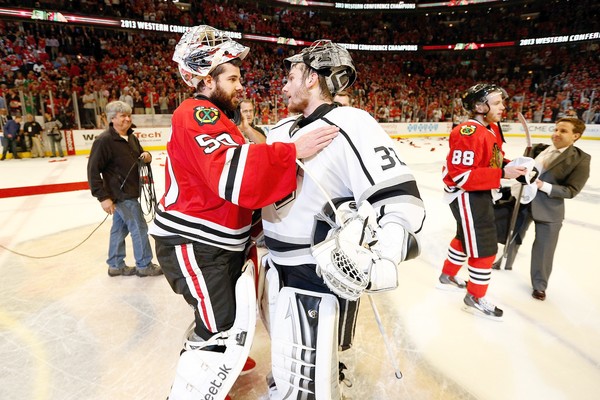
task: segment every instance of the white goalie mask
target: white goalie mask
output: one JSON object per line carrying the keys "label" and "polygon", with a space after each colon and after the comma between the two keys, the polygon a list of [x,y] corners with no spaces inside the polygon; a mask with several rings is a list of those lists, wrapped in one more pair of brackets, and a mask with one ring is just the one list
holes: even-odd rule
{"label": "white goalie mask", "polygon": [[176,47],[172,58],[178,65],[180,74],[187,85],[195,88],[202,79],[207,76],[219,65],[230,61],[236,58],[243,60],[249,52],[249,48],[238,43],[233,40],[224,32],[207,25],[201,25],[192,28],[183,35]]}
{"label": "white goalie mask", "polygon": [[356,81],[356,70],[349,52],[343,47],[328,40],[318,40],[309,47],[305,48],[299,53],[284,60],[285,66],[289,70],[292,64],[299,63],[303,63],[314,69],[317,73],[325,78],[329,90],[332,96],[350,86]]}

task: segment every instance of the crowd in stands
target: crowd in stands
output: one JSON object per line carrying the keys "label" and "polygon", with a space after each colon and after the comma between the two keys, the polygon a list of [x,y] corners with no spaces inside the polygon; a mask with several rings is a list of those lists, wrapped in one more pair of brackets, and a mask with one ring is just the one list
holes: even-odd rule
{"label": "crowd in stands", "polygon": [[[522,112],[532,122],[551,122],[562,116],[573,113],[591,123],[600,123],[600,100],[599,41],[577,44],[451,52],[352,52],[358,71],[358,81],[351,89],[355,106],[365,109],[382,122],[418,121],[459,121],[465,116],[457,96],[466,88],[479,81],[495,82],[506,88],[510,96],[506,119],[515,121],[517,112]],[[169,113],[192,92],[182,83],[171,57],[179,36],[174,34],[111,30],[68,25],[0,20],[0,94],[10,115],[29,113],[40,115],[47,111],[58,116],[66,127],[76,126],[76,112],[82,127],[104,127],[107,122],[102,117],[103,107],[110,101],[130,95],[135,114]],[[105,15],[120,15],[140,20],[172,21],[184,25],[206,23],[222,29],[311,40],[324,37],[347,43],[434,43],[471,40],[484,41],[579,32],[597,28],[598,23],[582,17],[582,12],[599,9],[593,1],[581,0],[581,9],[566,1],[534,2],[528,11],[539,13],[533,22],[523,21],[518,13],[507,8],[479,8],[461,16],[416,14],[408,19],[397,13],[370,13],[356,19],[356,14],[274,6],[270,2],[236,1],[195,2],[203,5],[183,12],[170,1],[147,0],[146,1],[20,1],[19,6],[50,7],[65,11],[89,10],[103,6]],[[287,111],[281,92],[286,76],[282,61],[285,56],[298,51],[298,47],[253,41],[244,43],[253,49],[243,66],[247,97],[256,101],[260,123],[270,124],[285,116]],[[84,115],[87,102],[82,102],[86,94],[93,99],[94,117]],[[441,21],[445,18],[460,18],[455,30]],[[15,2],[0,0],[0,5]]]}

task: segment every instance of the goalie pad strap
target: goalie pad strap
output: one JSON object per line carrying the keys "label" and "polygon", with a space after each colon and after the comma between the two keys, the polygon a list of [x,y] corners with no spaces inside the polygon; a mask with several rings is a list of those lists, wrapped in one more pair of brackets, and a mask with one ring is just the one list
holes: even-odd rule
{"label": "goalie pad strap", "polygon": [[226,396],[241,372],[250,351],[255,331],[256,317],[256,300],[253,262],[249,261],[244,265],[242,274],[236,283],[235,289],[236,301],[236,314],[234,323],[231,329],[219,333],[204,343],[205,347],[216,344],[227,346],[224,353],[202,350],[202,348],[185,351],[180,357],[177,365],[176,376],[169,396],[169,400],[223,400]]}
{"label": "goalie pad strap", "polygon": [[262,260],[259,275],[259,291],[258,304],[260,317],[268,333],[271,334],[270,323],[274,318],[276,307],[276,302],[280,288],[280,279],[278,271],[272,263],[269,257],[265,256]]}
{"label": "goalie pad strap", "polygon": [[271,325],[273,375],[279,394],[285,399],[339,400],[341,396],[338,380],[338,356],[337,351],[339,306],[336,297],[330,294],[318,293],[285,286],[278,294],[274,319]]}

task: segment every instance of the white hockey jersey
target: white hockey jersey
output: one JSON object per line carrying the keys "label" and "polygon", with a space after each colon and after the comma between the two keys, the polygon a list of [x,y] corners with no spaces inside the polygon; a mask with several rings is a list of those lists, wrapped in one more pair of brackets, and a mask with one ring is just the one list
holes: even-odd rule
{"label": "white hockey jersey", "polygon": [[340,128],[340,134],[325,148],[316,155],[303,160],[308,173],[299,169],[297,175],[297,190],[274,204],[263,208],[262,213],[266,244],[275,263],[288,266],[316,263],[310,252],[313,237],[316,215],[320,213],[327,201],[325,195],[316,184],[315,180],[325,189],[330,199],[352,197],[359,205],[362,200],[368,200],[376,210],[380,227],[392,221],[400,224],[408,231],[417,233],[421,230],[425,215],[425,210],[413,174],[397,154],[393,141],[378,123],[365,111],[349,107],[337,107],[331,104],[323,104],[309,117],[296,116],[282,120],[268,134],[267,143],[282,142],[291,142],[320,126],[335,125]]}

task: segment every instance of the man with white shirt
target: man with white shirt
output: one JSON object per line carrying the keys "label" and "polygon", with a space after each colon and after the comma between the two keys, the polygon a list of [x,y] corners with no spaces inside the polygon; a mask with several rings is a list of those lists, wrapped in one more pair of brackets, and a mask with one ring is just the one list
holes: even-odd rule
{"label": "man with white shirt", "polygon": [[583,188],[589,177],[591,156],[573,145],[582,135],[586,127],[583,121],[576,118],[565,117],[557,121],[554,132],[551,137],[553,145],[541,144],[535,144],[526,156],[534,158],[540,174],[535,183],[538,190],[536,196],[525,210],[525,229],[521,232],[522,237],[532,220],[535,224],[535,239],[532,247],[531,264],[531,280],[533,288],[532,297],[541,301],[545,300],[549,277],[552,271],[554,255],[558,241],[559,234],[565,214],[564,200],[575,197]]}

